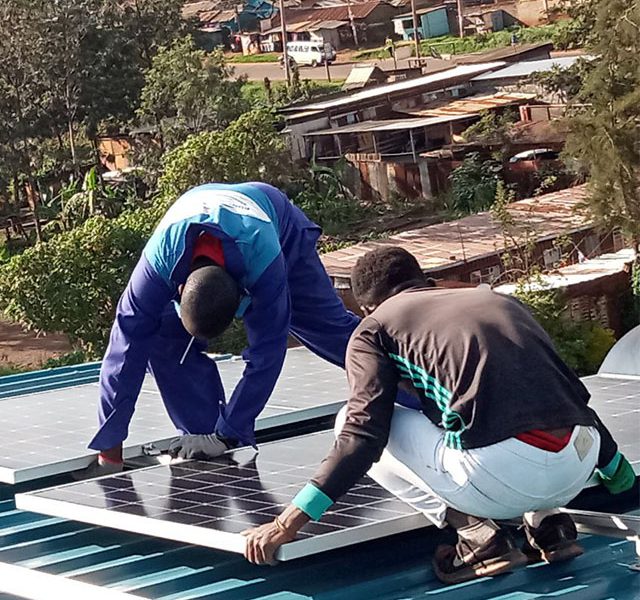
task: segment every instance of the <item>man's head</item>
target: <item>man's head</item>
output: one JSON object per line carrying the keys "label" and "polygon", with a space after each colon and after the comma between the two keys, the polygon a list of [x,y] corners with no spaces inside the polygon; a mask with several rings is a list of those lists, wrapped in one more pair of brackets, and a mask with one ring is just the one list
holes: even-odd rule
{"label": "man's head", "polygon": [[208,258],[199,258],[194,263],[190,274],[181,290],[180,309],[181,318],[185,328],[192,336],[203,339],[215,338],[226,330],[231,323],[238,309],[240,302],[240,291],[236,282],[224,269]]}
{"label": "man's head", "polygon": [[359,258],[351,273],[351,286],[356,301],[367,315],[388,298],[413,285],[423,285],[434,286],[433,280],[425,276],[414,256],[400,247],[381,247],[366,254]]}

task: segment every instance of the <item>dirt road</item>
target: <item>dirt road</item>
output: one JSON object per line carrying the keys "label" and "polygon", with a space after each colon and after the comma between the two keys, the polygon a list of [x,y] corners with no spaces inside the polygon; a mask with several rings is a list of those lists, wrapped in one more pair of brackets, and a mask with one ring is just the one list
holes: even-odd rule
{"label": "dirt road", "polygon": [[65,336],[53,334],[39,336],[31,332],[24,332],[20,326],[0,320],[0,366],[20,365],[38,367],[48,359],[62,355],[70,351],[71,347]]}

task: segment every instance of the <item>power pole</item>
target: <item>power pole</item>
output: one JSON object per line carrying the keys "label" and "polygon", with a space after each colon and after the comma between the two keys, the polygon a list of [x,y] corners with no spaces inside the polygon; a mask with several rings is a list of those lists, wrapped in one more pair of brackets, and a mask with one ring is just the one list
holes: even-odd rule
{"label": "power pole", "polygon": [[359,44],[357,29],[354,19],[351,4],[351,0],[347,0],[347,6],[348,16],[353,37],[355,47],[357,48]]}
{"label": "power pole", "polygon": [[458,23],[459,29],[459,37],[462,38],[464,37],[464,27],[463,4],[463,0],[457,0]]}
{"label": "power pole", "polygon": [[415,0],[411,0],[411,6],[413,22],[414,37],[415,49],[415,55],[419,65],[420,53],[420,45],[418,25],[418,17],[416,7]]}
{"label": "power pole", "polygon": [[284,0],[279,0],[279,7],[281,27],[282,48],[285,76],[287,82],[287,86],[290,86],[291,82],[291,75],[290,70],[289,57],[287,49],[287,37],[285,15]]}

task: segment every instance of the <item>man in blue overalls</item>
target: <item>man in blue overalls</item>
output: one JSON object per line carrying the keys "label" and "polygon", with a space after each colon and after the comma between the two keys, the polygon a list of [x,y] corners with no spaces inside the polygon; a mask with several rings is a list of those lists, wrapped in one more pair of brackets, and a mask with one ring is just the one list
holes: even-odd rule
{"label": "man in blue overalls", "polygon": [[[322,265],[315,247],[321,230],[278,189],[262,183],[241,184],[207,184],[188,191],[172,205],[149,240],[121,298],[100,375],[100,428],[89,446],[101,454],[86,476],[116,472],[122,468],[122,447],[147,368],[153,374],[172,422],[183,435],[171,445],[170,453],[183,458],[213,457],[236,445],[255,444],[254,423],[269,398],[282,368],[289,332],[320,357],[343,368],[347,342],[359,319],[345,309]],[[215,362],[206,356],[207,339],[220,334],[230,324],[234,315],[243,318],[249,344],[244,356],[247,368],[227,403]]]}

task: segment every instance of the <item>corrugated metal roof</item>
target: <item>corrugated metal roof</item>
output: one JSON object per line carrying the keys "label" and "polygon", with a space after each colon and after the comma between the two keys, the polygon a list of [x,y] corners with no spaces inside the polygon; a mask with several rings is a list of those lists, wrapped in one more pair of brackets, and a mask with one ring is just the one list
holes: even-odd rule
{"label": "corrugated metal roof", "polygon": [[372,121],[366,121],[341,127],[312,132],[304,134],[306,136],[318,136],[335,135],[381,131],[395,131],[416,129],[464,119],[474,118],[475,114],[465,114],[448,116],[419,118]]}
{"label": "corrugated metal roof", "polygon": [[[446,10],[447,6],[437,6],[439,7],[434,7],[417,9],[416,12],[417,15],[421,15],[442,10]],[[393,20],[401,19],[405,19],[413,16],[413,12],[406,12],[408,13],[403,13],[396,16]]]}
{"label": "corrugated metal roof", "polygon": [[[384,239],[358,244],[322,255],[322,261],[330,276],[347,277],[358,258],[373,249],[382,246],[401,246],[416,256],[423,270],[436,270],[462,262],[494,254],[504,248],[504,237],[499,223],[495,222],[490,212],[483,212],[457,220],[411,230]],[[592,227],[590,219],[576,212],[577,206],[586,199],[587,187],[583,185],[512,203],[508,208],[515,222],[532,229],[537,239]]]}
{"label": "corrugated metal roof", "polygon": [[[42,600],[81,600],[131,597],[158,600],[346,600],[421,600],[432,597],[444,600],[532,600],[547,598],[567,600],[638,600],[640,593],[640,577],[626,566],[637,562],[631,542],[588,536],[580,538],[586,553],[574,561],[552,565],[536,564],[506,576],[479,579],[462,585],[444,586],[436,580],[429,565],[430,557],[438,544],[453,541],[449,533],[432,528],[404,534],[271,567],[257,567],[249,564],[240,556],[15,510],[12,498],[14,491],[24,491],[24,486],[0,486],[0,512],[0,592],[0,600],[14,600],[17,596]],[[576,506],[593,509],[625,510],[618,497],[606,496],[596,498],[593,490]],[[66,369],[54,369],[49,373],[63,385]],[[41,487],[61,483],[59,479],[41,482]],[[76,369],[83,372],[85,366],[79,364]],[[32,378],[24,375],[25,385]]]}
{"label": "corrugated metal roof", "polygon": [[[568,286],[591,281],[626,271],[633,259],[633,251],[628,248],[615,253],[605,254],[593,258],[589,258],[585,261],[557,269],[552,273],[541,275],[539,281],[531,285],[533,289],[563,288]],[[518,287],[509,283],[493,288],[498,292],[506,294],[513,294]]]}
{"label": "corrugated metal roof", "polygon": [[473,96],[461,99],[453,100],[446,100],[428,104],[418,110],[414,110],[402,111],[407,114],[418,116],[444,116],[462,114],[477,114],[485,110],[520,104],[524,103],[535,98],[535,94],[515,93],[497,93],[497,94]]}
{"label": "corrugated metal roof", "polygon": [[[480,579],[462,585],[444,586],[435,579],[429,561],[437,544],[451,542],[451,534],[431,528],[272,567],[254,567],[239,556],[41,516],[14,510],[11,502],[0,503],[0,573],[3,565],[11,565],[13,577],[0,579],[0,589],[33,589],[35,583],[40,589],[39,599],[92,598],[91,591],[100,590],[107,599],[110,593],[162,600],[414,600],[433,597],[444,600],[531,600],[560,597],[564,600],[638,600],[639,576],[624,565],[634,563],[633,544],[589,536],[582,539],[586,552],[576,560],[551,566],[537,564],[502,577]],[[85,584],[85,594],[55,593],[54,581],[62,591],[66,582]],[[41,581],[34,582],[34,573]]]}
{"label": "corrugated metal roof", "polygon": [[447,82],[460,78],[471,77],[476,74],[501,67],[505,64],[501,62],[495,62],[478,65],[467,65],[455,67],[447,70],[397,82],[369,88],[332,100],[293,107],[289,110],[301,111],[312,110],[324,110],[348,105],[396,93],[441,85],[446,87]]}
{"label": "corrugated metal roof", "polygon": [[[288,25],[300,22],[341,21],[350,21],[349,6],[345,3],[344,5],[325,8],[313,8],[303,9],[291,8],[285,10],[286,20]],[[384,3],[379,0],[369,2],[365,2],[351,3],[351,12],[354,20],[359,20],[367,18],[374,10]]]}
{"label": "corrugated metal roof", "polygon": [[512,64],[502,69],[494,71],[490,73],[485,73],[475,77],[472,81],[484,81],[508,78],[525,77],[537,72],[547,71],[555,67],[566,68],[571,66],[580,59],[585,57],[579,56],[571,56],[569,57],[561,57],[549,59],[533,61],[525,61]]}
{"label": "corrugated metal roof", "polygon": [[550,52],[553,48],[552,42],[542,42],[538,43],[521,44],[490,50],[488,50],[465,54],[454,55],[451,60],[457,64],[473,64],[496,60],[507,60],[514,57],[537,50]]}

